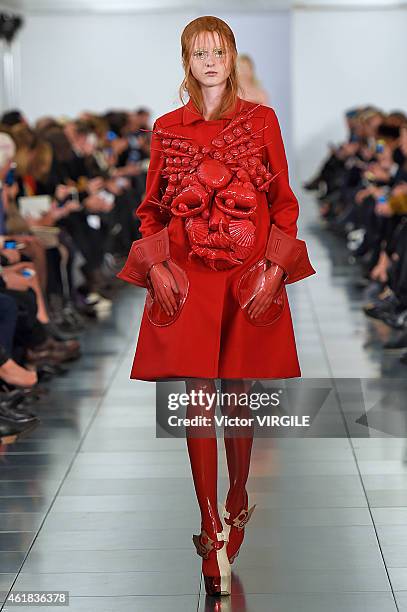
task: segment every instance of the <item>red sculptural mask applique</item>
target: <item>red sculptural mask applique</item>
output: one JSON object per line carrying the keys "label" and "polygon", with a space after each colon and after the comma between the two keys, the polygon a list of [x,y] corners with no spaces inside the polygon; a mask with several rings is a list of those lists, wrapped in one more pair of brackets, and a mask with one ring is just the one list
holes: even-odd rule
{"label": "red sculptural mask applique", "polygon": [[175,216],[183,218],[191,249],[188,257],[198,256],[213,270],[222,270],[241,264],[248,258],[252,250],[255,238],[257,200],[255,191],[267,191],[271,183],[281,171],[272,175],[262,162],[262,149],[265,145],[257,146],[255,141],[266,126],[253,134],[250,118],[258,107],[256,106],[231,121],[212,141],[212,146],[199,146],[190,139],[157,128],[154,133],[159,137],[165,162],[161,175],[169,181],[160,201],[152,202]]}

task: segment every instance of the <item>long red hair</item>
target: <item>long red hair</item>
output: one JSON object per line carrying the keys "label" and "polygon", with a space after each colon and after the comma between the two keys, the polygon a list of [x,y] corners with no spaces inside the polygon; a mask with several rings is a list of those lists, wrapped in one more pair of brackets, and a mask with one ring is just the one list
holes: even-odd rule
{"label": "long red hair", "polygon": [[209,119],[217,119],[221,118],[223,114],[231,108],[235,108],[237,101],[239,87],[238,82],[236,62],[237,60],[237,51],[235,39],[233,32],[226,22],[214,16],[202,16],[191,21],[184,29],[181,36],[182,60],[185,76],[180,86],[179,90],[180,100],[184,103],[184,95],[187,93],[197,109],[202,115],[203,111],[203,100],[201,88],[199,83],[193,75],[190,66],[190,60],[192,45],[197,35],[203,32],[216,32],[219,36],[222,46],[228,50],[227,56],[230,63],[230,74],[228,78],[225,90],[219,105],[212,113]]}

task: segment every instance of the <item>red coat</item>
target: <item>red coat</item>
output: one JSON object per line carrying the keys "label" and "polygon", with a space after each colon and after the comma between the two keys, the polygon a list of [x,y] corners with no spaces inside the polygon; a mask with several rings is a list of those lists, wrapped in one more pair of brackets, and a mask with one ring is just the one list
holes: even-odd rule
{"label": "red coat", "polygon": [[[263,163],[269,174],[264,174],[266,179],[279,173],[274,180],[266,183],[264,191],[255,191],[256,203],[255,225],[246,219],[244,225],[237,223],[235,227],[255,228],[245,244],[249,244],[239,264],[223,269],[213,269],[202,256],[204,251],[198,250],[191,258],[191,244],[186,229],[186,219],[181,216],[174,216],[158,205],[168,184],[162,173],[164,166],[176,162],[161,155],[163,141],[153,132],[151,158],[147,179],[146,194],[136,213],[141,221],[141,232],[144,239],[168,226],[170,256],[187,274],[189,282],[189,294],[177,319],[169,325],[161,327],[152,324],[144,310],[130,378],[152,381],[162,379],[195,377],[204,378],[236,378],[256,379],[297,377],[301,375],[297,354],[289,305],[287,299],[281,316],[270,326],[256,326],[247,319],[236,298],[236,286],[243,273],[264,256],[272,223],[293,239],[297,234],[298,202],[289,185],[287,162],[277,116],[272,108],[238,100],[240,109],[255,109],[251,117],[251,133],[256,135],[255,144],[262,151]],[[236,110],[220,120],[204,120],[190,101],[187,105],[160,117],[154,126],[185,138],[200,146],[213,146],[214,140],[236,114]],[[227,210],[228,201],[218,199],[219,209]],[[241,139],[241,130],[235,133]]]}

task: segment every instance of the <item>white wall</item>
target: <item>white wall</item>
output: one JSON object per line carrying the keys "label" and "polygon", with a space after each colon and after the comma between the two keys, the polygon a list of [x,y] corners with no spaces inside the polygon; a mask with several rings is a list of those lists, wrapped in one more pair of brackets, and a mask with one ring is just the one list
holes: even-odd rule
{"label": "white wall", "polygon": [[134,108],[140,105],[149,105],[155,115],[163,114],[176,103],[177,86],[182,80],[180,61],[180,34],[188,16],[178,13],[151,16],[146,14],[117,15],[27,16],[25,27],[21,34],[21,79],[22,83],[21,106],[31,120],[46,114],[66,114],[72,116],[85,109],[103,111],[110,107]]}
{"label": "white wall", "polygon": [[407,9],[377,9],[363,10],[294,10],[292,40],[294,146],[295,150],[297,177],[302,180],[311,175],[327,150],[327,141],[339,142],[345,136],[344,110],[355,105],[372,104],[377,105],[388,111],[397,108],[407,111]]}
{"label": "white wall", "polygon": [[[21,106],[31,121],[46,114],[65,114],[72,116],[85,109],[103,111],[110,107],[134,108],[139,105],[148,105],[156,116],[180,105],[177,90],[183,76],[180,57],[180,35],[183,27],[198,14],[181,12],[119,15],[27,15],[19,41],[21,49]],[[289,35],[290,19],[288,10],[255,13],[248,12],[220,14],[231,26],[235,33],[239,51],[249,53],[256,62],[259,76],[271,96],[271,101],[279,116],[289,156],[290,152],[290,118]]]}

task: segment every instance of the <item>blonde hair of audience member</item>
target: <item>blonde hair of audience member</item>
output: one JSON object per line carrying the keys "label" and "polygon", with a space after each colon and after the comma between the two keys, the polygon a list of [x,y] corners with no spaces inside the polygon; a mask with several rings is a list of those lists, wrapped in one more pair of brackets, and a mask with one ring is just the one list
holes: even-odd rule
{"label": "blonde hair of audience member", "polygon": [[39,181],[45,181],[47,178],[51,169],[53,158],[53,153],[51,145],[44,141],[40,141],[30,153],[29,170],[29,174],[35,179]]}
{"label": "blonde hair of audience member", "polygon": [[237,59],[237,63],[239,86],[242,93],[242,98],[248,101],[265,105],[269,105],[269,98],[267,92],[265,91],[256,75],[254,62],[250,56],[246,54],[240,54]]}
{"label": "blonde hair of audience member", "polygon": [[36,135],[34,130],[28,126],[24,124],[16,124],[10,128],[10,132],[9,132],[15,143],[17,148],[24,147],[31,148],[35,143],[36,139]]}

